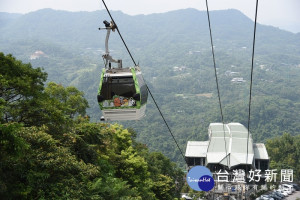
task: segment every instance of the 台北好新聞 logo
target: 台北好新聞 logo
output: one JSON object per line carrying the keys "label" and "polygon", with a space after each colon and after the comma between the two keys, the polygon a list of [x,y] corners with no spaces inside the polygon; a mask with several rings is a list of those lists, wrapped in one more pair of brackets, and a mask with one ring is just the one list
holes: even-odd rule
{"label": "\u53f0\u5317\u597d\u65b0\u805e logo", "polygon": [[212,174],[209,169],[203,166],[196,166],[192,168],[191,168],[187,175],[186,179],[188,184],[193,190],[200,191],[210,191],[214,186],[214,180],[212,176]]}

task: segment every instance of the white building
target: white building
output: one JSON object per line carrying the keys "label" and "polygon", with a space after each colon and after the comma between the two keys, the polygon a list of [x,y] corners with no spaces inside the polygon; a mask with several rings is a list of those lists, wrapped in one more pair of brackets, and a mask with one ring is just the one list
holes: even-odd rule
{"label": "white building", "polygon": [[189,168],[190,168],[196,165],[200,165],[205,166],[213,172],[217,171],[221,169],[225,169],[231,171],[235,169],[242,169],[247,170],[254,169],[252,170],[259,169],[264,170],[268,169],[269,165],[269,158],[266,149],[265,145],[262,143],[253,143],[252,137],[250,133],[248,139],[248,131],[246,127],[239,123],[231,123],[227,124],[217,123],[210,123],[208,130],[209,141],[188,141],[185,154],[186,160]]}
{"label": "white building", "polygon": [[243,77],[239,78],[241,77],[237,77],[235,78],[234,78],[230,81],[233,83],[242,83],[247,81],[242,78]]}

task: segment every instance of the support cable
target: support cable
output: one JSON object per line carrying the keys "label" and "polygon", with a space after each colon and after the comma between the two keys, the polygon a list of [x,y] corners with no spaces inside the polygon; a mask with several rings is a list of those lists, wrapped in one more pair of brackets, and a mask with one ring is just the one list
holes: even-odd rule
{"label": "support cable", "polygon": [[223,125],[223,133],[225,145],[226,157],[227,165],[229,168],[230,160],[228,163],[227,146],[225,136],[225,127],[223,114],[222,110],[222,106],[221,101],[219,88],[217,72],[216,67],[215,57],[214,50],[212,35],[210,19],[209,11],[208,6],[208,1],[206,0],[206,6],[208,21],[209,28],[210,34],[211,49],[213,58],[214,69],[215,73],[216,87],[217,87],[218,97],[220,110],[222,123]]}
{"label": "support cable", "polygon": [[180,152],[182,156],[186,163],[187,165],[187,162],[183,153],[183,152],[177,142],[169,126],[162,113],[159,107],[152,94],[147,84],[146,83],[147,90],[148,90],[150,95],[154,102],[161,116],[169,131]]}
{"label": "support cable", "polygon": [[256,32],[257,18],[258,4],[258,0],[256,0],[255,20],[254,25],[253,43],[252,54],[251,74],[250,83],[249,101],[248,114],[248,124],[247,129],[248,127],[247,145],[247,150],[246,163],[248,163],[249,144],[250,128],[251,112],[251,108],[252,92],[253,74],[254,62],[255,46]]}
{"label": "support cable", "polygon": [[[146,86],[148,91],[156,106],[162,118],[170,133],[182,156],[186,164],[187,164],[187,162],[184,156],[183,152],[180,147],[174,136],[174,135],[171,130],[168,124],[157,103],[148,86],[144,80]],[[137,66],[137,65],[132,55],[123,38],[110,12],[104,1],[105,0],[102,0],[103,3],[111,19],[116,26],[116,28],[118,32],[121,39],[122,39],[123,43],[125,46],[135,66]],[[144,77],[142,78],[144,79]]]}

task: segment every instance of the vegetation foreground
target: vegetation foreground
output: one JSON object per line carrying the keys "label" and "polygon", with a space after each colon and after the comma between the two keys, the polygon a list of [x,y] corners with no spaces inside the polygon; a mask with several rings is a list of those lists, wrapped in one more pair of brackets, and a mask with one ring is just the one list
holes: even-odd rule
{"label": "vegetation foreground", "polygon": [[155,152],[149,152],[146,146],[135,141],[135,134],[133,130],[125,129],[117,124],[112,125],[103,123],[91,123],[85,114],[85,110],[88,106],[87,102],[83,97],[83,93],[72,87],[67,87],[51,82],[44,88],[47,75],[40,69],[33,69],[30,64],[24,64],[10,55],[0,54],[0,64],[1,68],[0,81],[0,121],[0,196],[4,199],[172,199],[178,196],[183,183],[183,173],[179,168],[161,153]]}

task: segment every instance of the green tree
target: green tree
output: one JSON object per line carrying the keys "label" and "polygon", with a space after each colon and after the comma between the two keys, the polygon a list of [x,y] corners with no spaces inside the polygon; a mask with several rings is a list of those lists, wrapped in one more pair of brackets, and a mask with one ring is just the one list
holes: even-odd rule
{"label": "green tree", "polygon": [[300,177],[300,159],[299,161],[300,155],[300,135],[294,136],[291,135],[291,134],[285,133],[281,136],[273,139],[267,140],[266,146],[270,159],[271,159],[270,166],[271,169],[276,169],[280,172],[281,169],[293,169],[294,179],[294,180],[298,180]]}
{"label": "green tree", "polygon": [[38,104],[39,99],[43,92],[44,86],[44,82],[47,78],[47,74],[43,72],[40,68],[35,69],[34,70],[30,64],[23,64],[21,61],[17,60],[10,54],[5,56],[4,54],[0,52],[0,106],[1,112],[0,121],[3,122],[22,122],[26,124],[30,124],[31,119],[35,114],[39,112],[39,108],[35,107],[34,105]]}
{"label": "green tree", "polygon": [[60,106],[64,113],[65,116],[66,114],[69,118],[73,119],[76,116],[80,115],[84,116],[86,113],[86,109],[88,108],[88,104],[87,100],[83,97],[84,93],[80,91],[76,88],[71,86],[67,87],[66,88],[59,84],[53,83],[55,82],[50,82],[45,89],[45,93],[49,95],[49,97],[54,99],[56,102],[57,100],[56,105],[61,104]]}
{"label": "green tree", "polygon": [[23,167],[20,167],[19,162],[26,155],[25,152],[29,147],[29,145],[24,139],[20,137],[19,131],[22,125],[15,123],[9,123],[7,124],[0,124],[0,194],[1,198],[5,199],[9,199],[13,197],[18,197],[22,192],[26,191],[26,186],[20,182],[20,176],[16,176],[22,171]]}
{"label": "green tree", "polygon": [[[5,182],[1,184],[5,190],[2,189],[1,193],[1,197],[6,197],[6,199],[88,199],[89,189],[87,185],[100,175],[99,167],[89,164],[77,159],[75,155],[72,155],[68,148],[60,145],[60,142],[47,133],[46,134],[47,128],[45,127],[38,128],[34,127],[27,127],[18,131],[19,136],[19,140],[26,141],[26,145],[31,148],[26,148],[22,154],[18,159],[9,159],[5,162],[1,162],[1,180]],[[7,154],[7,158],[12,158],[11,154]]]}
{"label": "green tree", "polygon": [[54,134],[61,132],[68,127],[71,127],[72,121],[76,116],[85,115],[88,104],[87,100],[83,97],[84,93],[73,87],[64,87],[51,81],[45,89],[44,86],[44,82],[48,75],[39,68],[35,69],[32,68],[31,64],[23,64],[21,61],[17,60],[11,55],[6,56],[2,53],[0,53],[0,64],[1,68],[0,75],[0,122],[19,122],[24,123],[25,126],[38,126],[47,125],[51,133]]}
{"label": "green tree", "polygon": [[175,163],[171,162],[168,158],[161,153],[159,152],[153,152],[146,155],[146,158],[151,176],[151,179],[154,180],[153,189],[158,199],[170,199],[174,194],[178,197],[183,186],[183,178],[182,178],[184,175],[181,169],[178,168]]}
{"label": "green tree", "polygon": [[38,125],[44,124],[48,126],[50,131],[52,135],[60,135],[60,133],[65,132],[72,127],[74,117],[81,115],[84,116],[88,107],[88,102],[83,96],[83,92],[81,92],[76,88],[71,86],[66,88],[59,84],[53,83],[55,82],[50,82],[45,89],[44,95],[40,102],[41,119],[39,120],[40,124]]}

